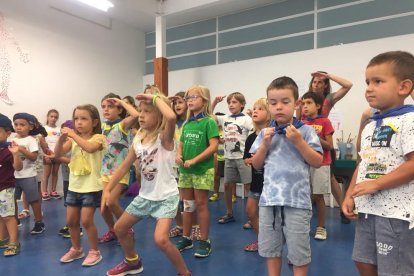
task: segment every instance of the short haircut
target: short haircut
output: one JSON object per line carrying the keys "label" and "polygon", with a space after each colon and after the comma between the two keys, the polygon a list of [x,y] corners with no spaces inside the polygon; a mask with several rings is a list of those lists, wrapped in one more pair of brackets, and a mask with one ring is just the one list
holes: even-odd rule
{"label": "short haircut", "polygon": [[[106,100],[107,100],[111,98],[117,98],[117,99],[121,100],[121,97],[118,95],[113,93],[109,93],[102,98],[101,103]],[[117,105],[116,103],[116,107],[122,112],[119,115],[121,119],[123,119],[125,118],[127,113],[126,110],[122,105]]]}
{"label": "short haircut", "polygon": [[306,92],[302,97],[302,100],[307,99],[312,99],[315,103],[316,105],[320,105],[319,110],[318,108],[318,113],[319,115],[322,108],[323,103],[323,99],[322,96],[317,93],[309,91],[310,92]]}
{"label": "short haircut", "polygon": [[299,97],[298,88],[298,87],[295,81],[291,78],[286,76],[282,76],[282,77],[277,78],[272,81],[267,88],[266,92],[268,95],[269,90],[276,89],[289,89],[292,91],[295,101],[297,101]]}
{"label": "short haircut", "polygon": [[244,95],[242,93],[238,92],[234,92],[230,94],[227,97],[227,102],[228,104],[233,97],[243,105],[243,108],[242,106],[241,111],[243,111],[245,104],[246,106],[246,101]]}
{"label": "short haircut", "polygon": [[[387,63],[393,66],[392,71],[394,76],[400,81],[410,79],[414,85],[414,56],[410,53],[403,51],[391,51],[383,53],[378,55],[371,59],[367,66],[367,68],[372,66],[379,65]],[[413,88],[412,86],[411,92]]]}

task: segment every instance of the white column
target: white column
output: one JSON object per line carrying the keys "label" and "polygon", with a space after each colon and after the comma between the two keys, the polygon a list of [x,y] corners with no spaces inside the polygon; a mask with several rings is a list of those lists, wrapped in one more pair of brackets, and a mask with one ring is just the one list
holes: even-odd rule
{"label": "white column", "polygon": [[162,57],[166,57],[166,26],[165,17],[162,15],[158,15],[156,18],[156,36],[155,40],[156,46],[156,58]]}

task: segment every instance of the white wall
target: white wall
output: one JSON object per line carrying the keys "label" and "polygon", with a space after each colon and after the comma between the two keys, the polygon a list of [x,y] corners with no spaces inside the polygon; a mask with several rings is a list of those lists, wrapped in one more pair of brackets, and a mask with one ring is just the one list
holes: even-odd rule
{"label": "white wall", "polygon": [[[194,84],[203,84],[210,88],[212,96],[223,95],[236,91],[240,91],[246,96],[247,106],[251,107],[255,99],[266,96],[266,87],[274,78],[284,75],[292,77],[298,84],[301,94],[305,93],[311,78],[310,73],[318,70],[322,70],[345,78],[353,82],[354,86],[346,97],[335,106],[334,110],[343,115],[343,130],[346,137],[352,132],[351,138],[357,134],[361,113],[368,106],[364,98],[365,84],[365,68],[370,59],[379,53],[392,50],[403,50],[414,53],[414,35],[401,36],[337,46],[275,56],[191,69],[169,72],[169,87],[170,95],[180,90],[184,90]],[[217,106],[217,111],[228,113],[226,102]],[[153,75],[146,75],[143,83],[152,83]],[[338,89],[338,85],[333,85],[333,92]],[[406,102],[412,102],[411,98]]]}
{"label": "white wall", "polygon": [[100,100],[107,93],[114,92],[124,96],[129,94],[133,95],[142,90],[142,78],[145,68],[145,38],[144,33],[114,20],[112,31],[92,23],[73,17],[44,6],[33,4],[32,0],[18,0],[10,1],[0,0],[0,10],[6,19],[5,23],[7,29],[19,44],[23,51],[28,53],[30,61],[26,64],[21,61],[15,46],[11,40],[0,42],[2,47],[6,44],[6,50],[9,56],[11,68],[10,77],[9,95],[16,104],[10,106],[0,101],[0,112],[10,116],[17,112],[28,112],[36,115],[41,122],[45,122],[46,112],[51,108],[57,109],[61,114],[59,123],[71,118],[73,108],[77,105],[86,103],[95,104],[100,110]]}

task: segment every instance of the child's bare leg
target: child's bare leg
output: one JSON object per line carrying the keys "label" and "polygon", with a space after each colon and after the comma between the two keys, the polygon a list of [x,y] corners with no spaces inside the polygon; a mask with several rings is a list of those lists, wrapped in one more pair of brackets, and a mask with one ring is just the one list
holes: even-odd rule
{"label": "child's bare leg", "polygon": [[246,209],[246,213],[250,221],[250,223],[254,229],[257,235],[259,231],[259,226],[258,207],[258,200],[254,198],[249,197],[247,200]]}
{"label": "child's bare leg", "polygon": [[315,194],[313,195],[314,197],[316,206],[318,222],[318,226],[321,227],[325,227],[325,218],[326,208],[324,199],[324,195],[319,194]]}
{"label": "child's bare leg", "polygon": [[35,200],[37,201],[30,202],[31,207],[32,207],[35,219],[35,222],[41,222],[43,220],[41,208],[40,200]]}
{"label": "child's bare leg", "polygon": [[80,236],[80,221],[81,207],[67,206],[67,216],[66,225],[68,226],[70,233],[71,240],[72,246],[74,249],[79,250],[81,249]]}
{"label": "child's bare leg", "polygon": [[376,276],[378,275],[377,266],[370,264],[359,262],[355,262],[357,268],[360,274],[360,275],[365,276]]}
{"label": "child's bare leg", "polygon": [[51,171],[52,177],[52,184],[51,191],[54,192],[56,191],[58,176],[58,174],[60,163],[55,163],[51,165],[52,169],[52,173]]}
{"label": "child's bare leg", "polygon": [[[8,234],[10,244],[11,243],[17,243],[18,233],[17,221],[15,217],[13,216],[10,216],[6,217],[0,218],[0,221],[3,221]],[[4,239],[4,238],[0,236],[0,239]],[[0,225],[2,224],[1,222]]]}
{"label": "child's bare leg", "polygon": [[43,193],[48,193],[48,183],[51,172],[51,169],[52,165],[50,164],[44,164],[43,171],[43,176],[42,187],[41,189]]}
{"label": "child's bare leg", "polygon": [[[111,211],[110,208],[103,208],[105,209],[101,209],[101,214],[107,226],[108,226],[109,230],[113,231],[114,229],[114,224],[115,224],[113,216]],[[103,187],[104,187],[108,184],[107,182],[103,182]],[[112,191],[111,192],[112,194]]]}
{"label": "child's bare leg", "polygon": [[185,262],[176,246],[172,244],[168,237],[168,234],[172,219],[164,218],[162,219],[158,219],[155,230],[154,235],[154,240],[156,245],[165,253],[168,258],[176,268],[177,272],[182,275],[187,275],[190,273],[186,266]]}
{"label": "child's bare leg", "polygon": [[209,231],[209,225],[210,219],[208,207],[208,190],[201,190],[195,189],[194,191],[196,203],[196,209],[200,227],[200,234],[201,232],[200,239],[202,240],[206,240],[208,239]]}
{"label": "child's bare leg", "polygon": [[268,276],[280,276],[281,272],[282,261],[280,257],[270,257],[272,258],[267,258],[266,261],[268,272]]}
{"label": "child's bare leg", "polygon": [[[118,184],[112,189],[110,195],[109,206],[108,206],[110,210],[115,216],[118,220],[120,218],[124,210],[122,208],[119,203],[119,201],[120,197],[125,190],[126,186],[127,185],[122,184]],[[112,227],[113,229],[113,224]]]}
{"label": "child's bare leg", "polygon": [[293,266],[293,275],[296,276],[306,276],[308,272],[309,266],[307,263],[306,265],[300,266]]}
{"label": "child's bare leg", "polygon": [[333,174],[331,174],[331,180],[330,182],[331,186],[331,190],[332,194],[334,197],[339,206],[342,206],[343,198],[343,194],[338,182]]}
{"label": "child's bare leg", "polygon": [[[81,212],[81,217],[82,225],[84,226],[88,236],[89,249],[96,250],[97,250],[98,236],[97,229],[94,223],[93,219],[96,208],[94,207],[82,207]],[[80,231],[79,226],[77,230],[79,233]]]}
{"label": "child's bare leg", "polygon": [[225,183],[225,193],[224,191],[225,196],[226,212],[227,214],[232,215],[233,213],[233,209],[232,196],[234,192],[235,187],[235,183]]}
{"label": "child's bare leg", "polygon": [[[122,216],[119,218],[114,227],[116,235],[127,259],[133,259],[138,256],[134,246],[133,238],[132,236],[128,234],[129,229],[141,219],[139,218],[131,215],[125,212],[124,212]],[[138,260],[138,258],[135,263],[131,262],[133,264],[137,264]]]}

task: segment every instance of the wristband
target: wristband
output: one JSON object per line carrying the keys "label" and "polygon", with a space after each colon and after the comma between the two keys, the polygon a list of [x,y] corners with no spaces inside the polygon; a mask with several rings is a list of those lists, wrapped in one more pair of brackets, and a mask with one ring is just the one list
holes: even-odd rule
{"label": "wristband", "polygon": [[156,106],[156,99],[160,97],[157,95],[153,95],[152,98],[152,105],[155,106]]}

